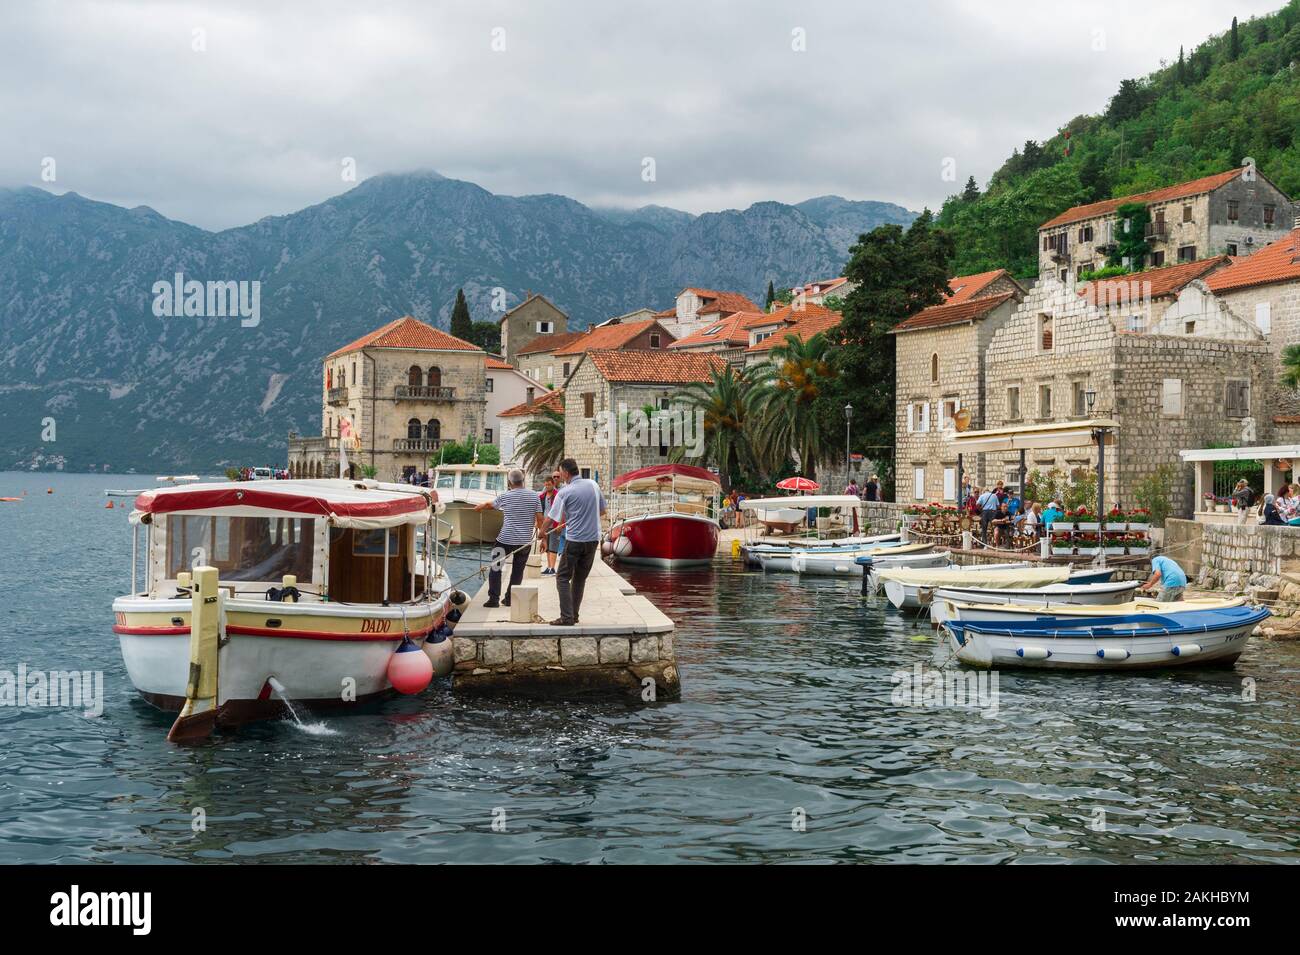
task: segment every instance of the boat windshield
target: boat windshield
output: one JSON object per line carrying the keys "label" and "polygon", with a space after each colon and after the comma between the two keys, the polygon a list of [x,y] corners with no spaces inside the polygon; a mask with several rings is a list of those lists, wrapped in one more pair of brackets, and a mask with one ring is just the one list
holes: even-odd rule
{"label": "boat windshield", "polygon": [[217,567],[222,581],[278,581],[286,574],[296,574],[299,583],[312,583],[315,526],[312,519],[213,516],[208,515],[172,516],[167,517],[166,578],[171,579],[197,565],[206,564]]}
{"label": "boat windshield", "polygon": [[436,474],[436,488],[441,489],[454,489],[456,476],[454,472],[448,472],[438,471]]}
{"label": "boat windshield", "polygon": [[485,473],[485,490],[499,492],[505,490],[505,480],[506,476],[504,472],[494,471]]}

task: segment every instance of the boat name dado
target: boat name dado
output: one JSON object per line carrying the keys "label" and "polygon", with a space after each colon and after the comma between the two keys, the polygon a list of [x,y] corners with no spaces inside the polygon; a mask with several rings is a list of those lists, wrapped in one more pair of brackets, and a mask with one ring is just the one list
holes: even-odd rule
{"label": "boat name dado", "polygon": [[6,669],[0,669],[0,706],[27,707],[56,707],[83,708],[86,717],[98,717],[104,712],[103,671],[52,671],[28,670],[25,663],[19,665],[16,673]]}
{"label": "boat name dado", "polygon": [[391,630],[392,621],[387,619],[367,618],[362,620],[361,628],[361,632],[366,633],[387,633]]}
{"label": "boat name dado", "polygon": [[260,324],[260,281],[211,281],[185,280],[182,272],[176,272],[173,281],[159,280],[151,287],[154,298],[152,309],[156,317],[241,317],[241,327],[255,327]]}

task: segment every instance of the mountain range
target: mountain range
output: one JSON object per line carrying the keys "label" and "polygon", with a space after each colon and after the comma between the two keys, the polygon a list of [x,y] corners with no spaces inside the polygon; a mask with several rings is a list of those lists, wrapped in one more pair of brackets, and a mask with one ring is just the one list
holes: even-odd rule
{"label": "mountain range", "polygon": [[[492,289],[504,287],[509,308],[531,291],[543,293],[568,314],[574,329],[644,306],[665,309],[685,285],[740,291],[761,302],[770,279],[778,288],[839,274],[855,237],[883,223],[908,224],[916,215],[897,205],[824,196],[794,205],[763,201],[744,209],[696,215],[653,205],[634,210],[593,209],[562,195],[503,196],[469,183],[427,172],[378,176],[316,206],[215,233],[167,218],[147,207],[124,208],[69,193],[58,195],[30,187],[0,191],[0,470],[63,463],[69,469],[209,470],[232,464],[283,464],[287,432],[320,433],[320,359],[330,351],[405,313],[446,329],[457,290],[463,287],[475,321],[494,320]],[[189,282],[260,282],[260,316],[256,324],[233,317],[156,316],[154,285],[181,273]]]}

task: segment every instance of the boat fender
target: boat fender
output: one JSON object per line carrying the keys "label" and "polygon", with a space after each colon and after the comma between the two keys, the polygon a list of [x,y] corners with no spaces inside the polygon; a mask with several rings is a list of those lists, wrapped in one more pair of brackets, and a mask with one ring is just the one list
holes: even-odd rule
{"label": "boat fender", "polygon": [[272,587],[267,589],[266,596],[266,600],[280,602],[300,602],[300,591],[295,587],[289,586],[287,587]]}
{"label": "boat fender", "polygon": [[1052,654],[1049,649],[1042,647],[1026,646],[1028,647],[1018,647],[1016,651],[1017,656],[1027,660],[1044,660],[1050,658]]}
{"label": "boat fender", "polygon": [[601,549],[602,555],[608,557],[613,553],[614,547],[612,541],[607,538],[601,542]]}
{"label": "boat fender", "polygon": [[458,589],[452,591],[448,598],[453,607],[461,608],[468,602],[468,597],[464,592]]}
{"label": "boat fender", "polygon": [[461,609],[454,607],[447,612],[447,620],[453,624],[459,621],[462,616]]}
{"label": "boat fender", "polygon": [[633,551],[633,546],[630,540],[625,536],[620,536],[613,542],[612,546],[613,552],[615,557],[625,558],[631,555]]}
{"label": "boat fender", "polygon": [[1108,660],[1123,660],[1128,658],[1132,655],[1129,650],[1120,648],[1104,648],[1096,650],[1096,655],[1099,659]]}
{"label": "boat fender", "polygon": [[433,677],[433,664],[428,655],[407,636],[403,636],[402,642],[391,655],[387,669],[387,677],[393,688],[404,694],[412,694],[420,692],[426,688]]}
{"label": "boat fender", "polygon": [[1201,652],[1202,648],[1197,644],[1182,644],[1171,647],[1171,653],[1176,656],[1191,656]]}

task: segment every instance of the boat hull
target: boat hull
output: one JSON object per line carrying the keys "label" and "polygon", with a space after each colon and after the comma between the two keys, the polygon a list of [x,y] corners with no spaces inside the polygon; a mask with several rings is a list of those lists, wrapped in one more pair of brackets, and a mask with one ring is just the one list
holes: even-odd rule
{"label": "boat hull", "polygon": [[[277,603],[265,601],[230,599],[225,602],[227,639],[218,652],[218,703],[221,723],[234,723],[278,714],[282,705],[270,688],[273,677],[290,699],[316,706],[345,705],[381,698],[393,692],[387,677],[388,661],[406,633],[422,648],[447,615],[447,597],[433,602],[403,606],[350,606],[328,603]],[[184,701],[189,670],[191,601],[122,597],[113,604],[120,650],[132,683],[146,700],[166,710],[179,710]]]}
{"label": "boat hull", "polygon": [[[609,535],[615,559],[623,563],[673,568],[709,565],[716,555],[720,528],[715,520],[708,517],[676,513],[666,513],[634,518],[621,522],[612,528]],[[630,551],[622,554],[619,550],[630,546]],[[625,540],[627,544],[619,545],[619,540]]]}
{"label": "boat hull", "polygon": [[794,572],[817,576],[839,576],[862,577],[866,567],[879,568],[909,567],[930,568],[948,566],[952,557],[948,551],[934,553],[916,553],[902,554],[893,557],[882,554],[871,555],[871,559],[860,564],[857,552],[840,555],[826,555],[802,552],[791,555],[791,567]]}
{"label": "boat hull", "polygon": [[[1160,669],[1193,666],[1232,666],[1243,651],[1257,620],[1193,637],[1164,635],[1097,637],[1069,637],[1027,633],[1001,634],[966,629],[961,637],[948,625],[944,626],[951,647],[960,663],[977,668],[1002,668],[1100,670]],[[1173,648],[1195,646],[1197,651],[1176,653]]]}
{"label": "boat hull", "polygon": [[503,513],[495,508],[482,511],[474,511],[474,504],[460,501],[451,501],[446,504],[446,511],[438,518],[450,525],[450,544],[461,544],[494,543],[503,525]]}
{"label": "boat hull", "polygon": [[[1000,605],[1013,604],[1024,606],[1058,607],[1063,605],[1100,606],[1121,604],[1131,600],[1138,582],[1125,582],[1112,584],[1104,582],[1098,585],[1082,586],[1071,584],[1051,585],[1041,588],[1029,589],[989,590],[954,588],[942,588],[935,590],[930,604],[931,620],[938,624],[948,619],[948,603],[988,605],[990,615],[971,618],[963,613],[962,619],[1004,619],[995,609]],[[1023,619],[1023,615],[1005,615],[1005,619]]]}

